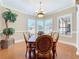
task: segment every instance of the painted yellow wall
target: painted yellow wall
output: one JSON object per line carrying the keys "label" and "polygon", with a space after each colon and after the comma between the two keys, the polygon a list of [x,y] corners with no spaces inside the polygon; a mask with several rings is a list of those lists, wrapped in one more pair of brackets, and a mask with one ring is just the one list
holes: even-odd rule
{"label": "painted yellow wall", "polygon": [[68,8],[63,10],[59,12],[54,13],[52,17],[53,19],[53,30],[56,31],[57,29],[57,17],[69,14],[72,14],[72,35],[70,36],[64,36],[60,35],[60,39],[58,40],[62,41],[74,44],[76,44],[76,27],[77,29],[76,24],[77,26],[76,21],[76,8],[74,7],[70,7],[72,8]]}
{"label": "painted yellow wall", "polygon": [[[16,13],[18,15],[16,20],[15,23],[8,22],[8,26],[14,28],[15,29],[15,33],[16,34],[12,35],[15,39],[16,40],[23,40],[23,32],[26,31],[26,25],[27,21],[26,23],[27,17],[26,15],[16,11],[12,10],[12,12]],[[5,11],[7,10],[3,7],[0,7],[0,32],[5,28],[5,24],[4,19],[3,19],[1,14]]]}
{"label": "painted yellow wall", "polygon": [[2,14],[3,9],[4,8],[0,7],[0,31],[4,30],[2,29],[5,28],[4,23],[4,19],[3,19],[1,14]]}
{"label": "painted yellow wall", "polygon": [[[62,41],[74,44],[76,44],[76,33],[73,32],[76,32],[76,10],[75,9],[77,8],[73,7],[69,7],[71,8],[68,8],[58,12],[52,14],[53,25],[51,26],[53,26],[53,30],[56,31],[57,29],[57,17],[60,16],[72,13],[72,18],[73,16],[72,21],[72,36],[71,37],[67,36],[61,36],[60,34],[60,39],[58,40]],[[27,29],[27,25],[26,27],[27,21],[26,20],[28,19],[27,15],[23,14],[19,12],[18,12],[11,10],[14,12],[17,14],[18,14],[18,15],[17,19],[15,23],[9,23],[9,27],[11,27],[15,28],[15,32],[16,31],[14,35],[12,36],[16,39],[14,40],[23,40],[23,31],[26,31]],[[1,17],[2,11],[3,13],[6,9],[2,7],[0,7],[0,31],[4,30],[2,29],[5,28],[5,24],[3,18]]]}

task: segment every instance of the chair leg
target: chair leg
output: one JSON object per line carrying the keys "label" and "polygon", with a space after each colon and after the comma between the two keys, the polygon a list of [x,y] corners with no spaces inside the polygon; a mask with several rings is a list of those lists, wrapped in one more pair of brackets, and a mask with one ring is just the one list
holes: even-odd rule
{"label": "chair leg", "polygon": [[53,51],[53,59],[55,59],[55,51]]}
{"label": "chair leg", "polygon": [[25,56],[27,59],[27,52],[26,50]]}
{"label": "chair leg", "polygon": [[33,50],[33,53],[35,57],[35,50]]}
{"label": "chair leg", "polygon": [[26,46],[26,51],[25,56],[27,59],[27,52],[28,48]]}
{"label": "chair leg", "polygon": [[57,57],[57,50],[55,53]]}
{"label": "chair leg", "polygon": [[31,59],[31,47],[29,50],[29,59]]}
{"label": "chair leg", "polygon": [[52,55],[53,54],[49,53],[50,59],[52,59]]}
{"label": "chair leg", "polygon": [[38,59],[38,53],[36,53],[36,59]]}

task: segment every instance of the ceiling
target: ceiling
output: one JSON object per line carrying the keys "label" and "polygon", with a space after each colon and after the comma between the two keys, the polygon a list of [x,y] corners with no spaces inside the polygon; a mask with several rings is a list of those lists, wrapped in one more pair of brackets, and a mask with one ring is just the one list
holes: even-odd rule
{"label": "ceiling", "polygon": [[36,11],[39,9],[40,5],[40,1],[42,2],[42,7],[44,10],[46,14],[50,14],[57,10],[62,9],[69,7],[76,5],[75,4],[74,0],[7,0],[2,0],[3,5],[7,6],[20,11],[29,15],[35,15],[36,14],[35,10]]}

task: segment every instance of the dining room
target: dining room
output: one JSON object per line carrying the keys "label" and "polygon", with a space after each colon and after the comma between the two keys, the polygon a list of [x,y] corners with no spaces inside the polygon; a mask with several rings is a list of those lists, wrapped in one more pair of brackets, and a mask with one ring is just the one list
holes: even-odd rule
{"label": "dining room", "polygon": [[79,16],[79,3],[77,1],[79,0],[0,0],[0,59],[78,59],[79,57],[79,25],[78,26],[79,20],[78,22]]}

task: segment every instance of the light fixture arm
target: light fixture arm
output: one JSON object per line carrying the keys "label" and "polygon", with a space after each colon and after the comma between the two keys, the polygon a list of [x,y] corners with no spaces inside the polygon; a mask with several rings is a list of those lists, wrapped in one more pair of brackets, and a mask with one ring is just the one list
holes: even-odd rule
{"label": "light fixture arm", "polygon": [[44,15],[42,7],[42,2],[40,0],[40,7],[38,11],[37,16],[40,18],[44,17]]}
{"label": "light fixture arm", "polygon": [[41,6],[42,2],[40,0],[40,9],[41,11]]}

